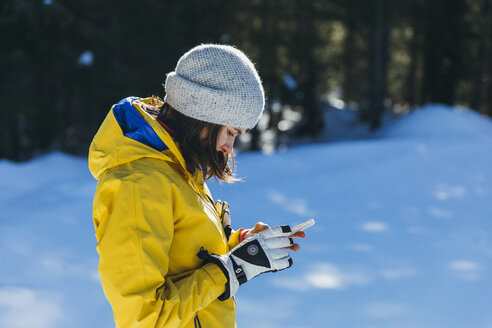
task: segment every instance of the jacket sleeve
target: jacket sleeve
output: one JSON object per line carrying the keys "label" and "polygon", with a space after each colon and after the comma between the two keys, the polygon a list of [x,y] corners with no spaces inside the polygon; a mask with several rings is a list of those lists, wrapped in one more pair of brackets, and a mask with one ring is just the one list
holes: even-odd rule
{"label": "jacket sleeve", "polygon": [[155,184],[148,181],[132,181],[107,172],[99,183],[94,204],[94,219],[98,244],[97,248],[100,256],[99,271],[104,292],[112,307],[116,324],[119,328],[128,327],[177,327],[192,320],[196,312],[202,309],[218,298],[225,290],[226,277],[216,265],[209,263],[174,280],[167,277],[169,262],[169,251],[173,238],[174,226],[172,208],[171,191],[164,188],[156,188]]}
{"label": "jacket sleeve", "polygon": [[234,231],[232,231],[228,241],[229,248],[232,249],[237,246],[240,242],[240,234],[245,230],[241,228],[241,229]]}

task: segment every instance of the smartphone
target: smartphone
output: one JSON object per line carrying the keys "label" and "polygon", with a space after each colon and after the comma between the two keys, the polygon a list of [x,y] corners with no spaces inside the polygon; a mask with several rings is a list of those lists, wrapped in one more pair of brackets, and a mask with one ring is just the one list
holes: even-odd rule
{"label": "smartphone", "polygon": [[314,225],[315,224],[315,220],[314,219],[310,219],[300,224],[295,226],[291,229],[293,234],[299,231],[304,230]]}

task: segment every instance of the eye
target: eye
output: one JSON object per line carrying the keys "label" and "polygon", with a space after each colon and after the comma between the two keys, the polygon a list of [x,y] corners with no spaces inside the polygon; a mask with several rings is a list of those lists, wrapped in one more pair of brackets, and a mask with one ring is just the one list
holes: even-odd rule
{"label": "eye", "polygon": [[233,133],[229,130],[227,130],[227,132],[229,136],[234,137],[234,133]]}

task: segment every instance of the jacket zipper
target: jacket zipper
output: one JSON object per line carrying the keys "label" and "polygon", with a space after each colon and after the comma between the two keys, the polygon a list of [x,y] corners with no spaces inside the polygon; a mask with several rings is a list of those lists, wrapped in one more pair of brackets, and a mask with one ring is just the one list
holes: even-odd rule
{"label": "jacket zipper", "polygon": [[209,203],[199,192],[198,194],[208,208],[213,212],[215,216],[218,220],[218,222],[222,224],[222,222],[214,206]]}

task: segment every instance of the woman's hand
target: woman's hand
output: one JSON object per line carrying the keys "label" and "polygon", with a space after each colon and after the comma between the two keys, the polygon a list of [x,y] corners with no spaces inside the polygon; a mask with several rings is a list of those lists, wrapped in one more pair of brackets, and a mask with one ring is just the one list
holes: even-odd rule
{"label": "woman's hand", "polygon": [[232,231],[230,213],[229,206],[227,202],[219,200],[217,200],[215,204],[216,209],[218,213],[227,239],[229,240]]}
{"label": "woman's hand", "polygon": [[[253,229],[247,231],[242,239],[243,240],[248,238],[259,232],[269,228],[269,225],[262,222],[258,222]],[[305,238],[306,236],[305,232],[303,231],[299,231],[288,237],[293,238]],[[295,252],[299,252],[300,248],[299,244],[295,243],[294,244],[285,248]]]}
{"label": "woman's hand", "polygon": [[218,200],[217,200],[215,204],[216,208],[219,213],[219,214],[222,224],[223,227],[230,226],[231,224],[230,212],[228,203],[224,201]]}

